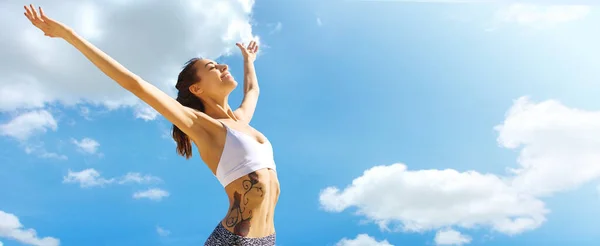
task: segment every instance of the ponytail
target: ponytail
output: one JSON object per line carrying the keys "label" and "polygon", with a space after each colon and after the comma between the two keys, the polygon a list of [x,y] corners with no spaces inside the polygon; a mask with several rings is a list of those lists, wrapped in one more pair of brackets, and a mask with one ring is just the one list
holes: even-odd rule
{"label": "ponytail", "polygon": [[[185,64],[184,68],[179,74],[176,86],[178,93],[176,100],[184,106],[189,107],[204,112],[204,105],[198,97],[190,92],[189,86],[199,81],[194,63],[201,58],[193,58]],[[186,134],[175,125],[172,125],[172,136],[177,145],[176,150],[179,155],[183,156],[187,159],[191,158],[192,154],[192,142],[187,134]]]}

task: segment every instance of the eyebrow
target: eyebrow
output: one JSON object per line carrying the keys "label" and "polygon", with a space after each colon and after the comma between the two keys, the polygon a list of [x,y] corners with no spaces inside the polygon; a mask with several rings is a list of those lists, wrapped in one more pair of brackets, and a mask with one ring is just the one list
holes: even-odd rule
{"label": "eyebrow", "polygon": [[210,64],[214,64],[212,65],[216,64],[213,62],[209,62],[205,64],[205,68],[206,67]]}

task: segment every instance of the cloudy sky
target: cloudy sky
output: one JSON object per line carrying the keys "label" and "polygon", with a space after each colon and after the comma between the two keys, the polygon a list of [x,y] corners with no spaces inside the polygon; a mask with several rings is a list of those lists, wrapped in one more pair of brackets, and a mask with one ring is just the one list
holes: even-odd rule
{"label": "cloudy sky", "polygon": [[[225,0],[137,1],[129,0],[39,1],[49,15],[67,24],[136,73],[173,96],[177,72],[185,61],[197,55],[228,63],[235,77],[242,79],[241,57],[233,43],[258,38],[263,46],[256,64],[262,93],[253,126],[269,137],[274,146],[282,190],[276,217],[278,245],[382,246],[419,245],[596,245],[600,238],[600,118],[600,60],[600,14],[591,1],[575,1],[339,0],[325,1]],[[100,72],[65,41],[46,38],[23,17],[22,0],[0,2],[0,110],[0,246],[115,245],[201,245],[226,212],[227,199],[218,182],[198,157],[188,161],[176,155],[168,122]],[[239,105],[242,94],[236,89],[231,98],[230,105]]]}

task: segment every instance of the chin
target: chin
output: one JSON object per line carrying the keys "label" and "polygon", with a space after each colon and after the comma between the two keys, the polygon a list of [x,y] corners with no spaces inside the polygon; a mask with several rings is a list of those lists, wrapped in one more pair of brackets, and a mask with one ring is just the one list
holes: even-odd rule
{"label": "chin", "polygon": [[238,82],[233,78],[226,80],[227,84],[232,86],[235,87],[238,85]]}
{"label": "chin", "polygon": [[233,79],[229,80],[223,82],[225,82],[225,86],[227,87],[231,90],[235,89],[237,87],[238,83]]}

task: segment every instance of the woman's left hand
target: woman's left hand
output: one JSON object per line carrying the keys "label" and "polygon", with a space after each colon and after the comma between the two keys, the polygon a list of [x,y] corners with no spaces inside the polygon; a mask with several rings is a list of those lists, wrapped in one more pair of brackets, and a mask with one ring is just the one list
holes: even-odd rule
{"label": "woman's left hand", "polygon": [[72,31],[69,27],[53,19],[46,16],[42,8],[39,6],[39,12],[37,12],[32,4],[28,6],[24,6],[25,10],[25,15],[31,22],[34,26],[43,31],[45,36],[51,37],[55,37],[64,38]]}
{"label": "woman's left hand", "polygon": [[240,49],[244,58],[244,60],[249,62],[253,62],[256,60],[256,56],[258,52],[259,47],[256,41],[251,41],[247,47],[246,46],[245,48],[243,43],[236,43],[236,44]]}

